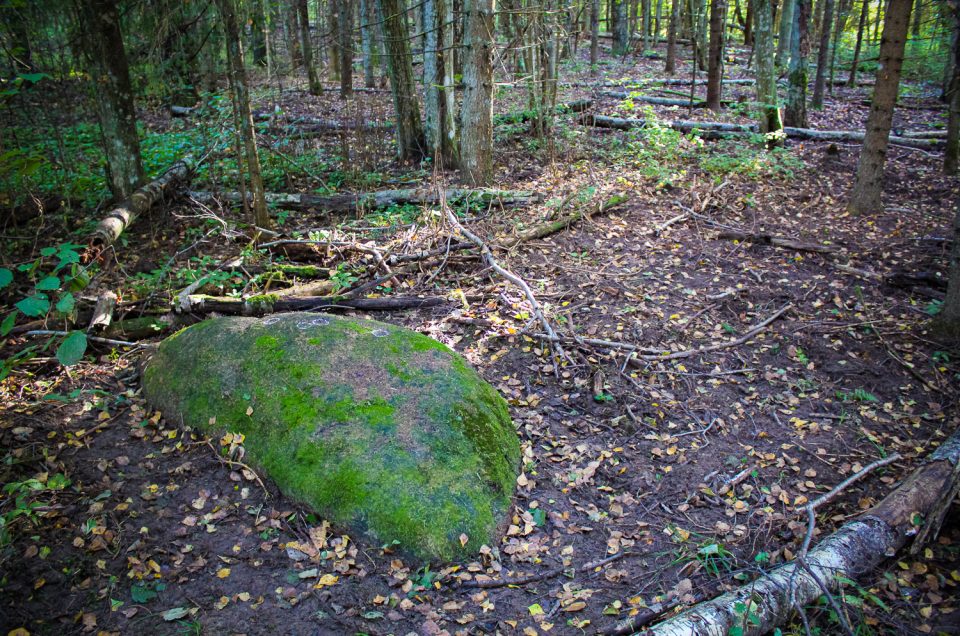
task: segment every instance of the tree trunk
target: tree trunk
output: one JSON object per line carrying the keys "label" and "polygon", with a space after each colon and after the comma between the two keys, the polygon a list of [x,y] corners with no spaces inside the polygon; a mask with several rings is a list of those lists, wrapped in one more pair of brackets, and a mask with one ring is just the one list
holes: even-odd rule
{"label": "tree trunk", "polygon": [[259,0],[254,0],[251,13],[251,47],[252,61],[254,65],[262,66],[266,66],[267,60],[267,38],[266,34],[267,26],[266,15],[263,9],[263,3]]}
{"label": "tree trunk", "polygon": [[955,340],[960,340],[960,202],[957,203],[953,226],[953,238],[948,267],[948,288],[938,320],[942,329]]}
{"label": "tree trunk", "polygon": [[793,26],[795,8],[797,0],[783,0],[782,10],[781,8],[778,32],[779,36],[775,61],[775,65],[777,69],[782,69],[787,67],[788,62],[791,49],[791,41]]}
{"label": "tree trunk", "polygon": [[831,28],[833,24],[834,0],[822,0],[823,8],[823,16],[821,23],[820,42],[812,103],[813,108],[823,109],[824,93],[827,69],[829,64],[830,54]]}
{"label": "tree trunk", "polygon": [[94,93],[107,163],[108,183],[116,199],[128,198],[145,179],[136,124],[136,114],[129,74],[128,62],[123,44],[119,14],[114,0],[90,0],[80,3],[81,18],[84,24],[84,40],[91,62],[91,74],[94,84]]}
{"label": "tree trunk", "polygon": [[425,141],[415,83],[406,14],[402,0],[377,0],[380,11],[379,21],[382,29],[388,73],[390,80],[397,121],[397,142],[399,158],[404,161],[418,161],[424,157],[426,152]]}
{"label": "tree trunk", "polygon": [[754,39],[755,35],[754,31],[755,27],[755,4],[754,0],[747,0],[747,6],[743,34],[743,41],[745,46],[750,46],[754,44]]}
{"label": "tree trunk", "polygon": [[239,131],[243,146],[252,199],[253,223],[262,228],[269,228],[272,224],[267,210],[255,135],[255,131],[250,104],[249,93],[244,63],[243,49],[240,43],[239,29],[237,21],[235,0],[215,0],[223,23],[230,81],[236,118],[239,124]]}
{"label": "tree trunk", "polygon": [[[920,38],[921,34],[921,28],[923,20],[923,16],[924,0],[916,0],[913,9],[912,36],[915,39]],[[948,7],[947,10],[951,10]]]}
{"label": "tree trunk", "polygon": [[960,7],[946,10],[953,14],[953,27],[952,48],[950,57],[952,64],[947,65],[952,68],[952,72],[947,93],[949,109],[947,132],[947,142],[944,161],[944,172],[948,175],[956,175],[960,166],[960,14]]}
{"label": "tree trunk", "polygon": [[642,0],[642,9],[643,13],[641,26],[643,31],[642,35],[643,49],[643,53],[650,49],[651,23],[651,0]]}
{"label": "tree trunk", "polygon": [[764,134],[779,131],[782,127],[778,103],[776,74],[774,66],[772,14],[771,0],[755,0],[754,18],[756,22],[755,38],[757,89],[757,98],[760,110],[759,119],[759,131]]}
{"label": "tree trunk", "polygon": [[665,66],[665,73],[672,76],[676,71],[676,62],[677,34],[680,12],[680,0],[671,0],[671,11],[668,29],[667,48]]}
{"label": "tree trunk", "polygon": [[10,45],[7,49],[7,53],[10,59],[11,66],[16,73],[31,73],[34,67],[31,42],[28,25],[29,21],[27,14],[28,3],[6,2],[0,9],[0,15],[10,39]]}
{"label": "tree trunk", "polygon": [[364,79],[364,86],[367,88],[376,88],[374,50],[373,35],[371,31],[371,10],[370,3],[376,0],[360,0],[359,10],[360,14],[361,47],[362,47]]}
{"label": "tree trunk", "polygon": [[661,41],[661,24],[663,4],[663,0],[657,0],[656,4],[653,31],[653,39],[655,47]]}
{"label": "tree trunk", "polygon": [[291,68],[295,69],[302,65],[303,61],[303,57],[300,37],[301,35],[299,20],[299,2],[295,0],[288,8],[286,28],[286,34],[287,44],[290,56]]}
{"label": "tree trunk", "polygon": [[596,76],[599,71],[598,65],[599,55],[599,33],[600,11],[601,5],[600,0],[590,0],[591,4],[590,25],[591,38],[590,43],[590,55],[591,75]]}
{"label": "tree trunk", "polygon": [[465,87],[461,110],[461,166],[465,182],[474,185],[486,185],[492,180],[493,172],[492,147],[493,74],[492,59],[493,38],[494,0],[464,0],[465,23],[464,28],[464,61],[463,78]]}
{"label": "tree trunk", "polygon": [[860,57],[865,29],[867,24],[869,13],[869,4],[868,0],[862,0],[861,12],[859,21],[853,59],[847,84],[848,87],[854,87],[856,84],[856,77],[860,61]]}
{"label": "tree trunk", "polygon": [[709,58],[707,81],[707,107],[716,112],[721,109],[723,63],[724,41],[727,7],[727,0],[712,0],[711,6],[710,25]]}
{"label": "tree trunk", "polygon": [[337,4],[338,16],[337,26],[338,36],[338,46],[340,54],[341,67],[340,78],[340,96],[346,98],[353,94],[353,59],[354,55],[353,40],[353,0],[330,0]]}
{"label": "tree trunk", "polygon": [[889,0],[879,55],[879,65],[872,103],[866,126],[866,136],[859,160],[856,178],[847,208],[851,213],[858,214],[882,210],[881,197],[883,173],[894,108],[897,98],[907,32],[913,0]]}
{"label": "tree trunk", "polygon": [[314,59],[312,41],[310,34],[307,0],[296,0],[297,4],[298,16],[303,63],[306,68],[308,78],[309,92],[313,95],[320,95],[322,92],[322,86],[319,77]]}
{"label": "tree trunk", "polygon": [[693,13],[695,14],[695,38],[696,42],[695,51],[696,61],[698,66],[701,71],[707,70],[708,66],[708,19],[707,0],[692,0],[695,4],[696,9]]}
{"label": "tree trunk", "polygon": [[943,510],[957,494],[960,440],[955,432],[893,491],[878,504],[842,526],[803,557],[775,567],[755,580],[735,590],[694,606],[666,621],[644,631],[645,636],[703,636],[736,633],[742,636],[757,636],[770,633],[790,618],[796,610],[837,589],[842,578],[858,578],[869,574],[891,554],[906,546],[916,533],[915,520],[918,516],[936,530],[938,510]]}
{"label": "tree trunk", "polygon": [[454,96],[452,85],[447,91],[447,67],[453,64],[449,58],[453,50],[444,44],[449,41],[453,24],[446,24],[447,6],[453,0],[424,0],[424,20],[425,24],[424,53],[425,134],[428,152],[437,166],[452,168],[457,166],[453,104],[449,98]]}
{"label": "tree trunk", "polygon": [[808,50],[807,35],[807,23],[810,4],[810,0],[795,0],[794,17],[791,38],[791,54],[789,68],[789,80],[787,100],[784,116],[784,124],[796,127],[807,127],[806,99],[808,79],[807,54]]}
{"label": "tree trunk", "polygon": [[612,0],[614,5],[613,24],[613,36],[612,54],[616,56],[623,56],[630,52],[630,39],[628,15],[628,4],[629,0]]}
{"label": "tree trunk", "polygon": [[837,13],[837,18],[833,30],[832,41],[830,55],[830,63],[828,87],[829,93],[833,95],[834,86],[836,86],[835,73],[837,54],[842,36],[846,28],[852,6],[853,0],[840,0]]}

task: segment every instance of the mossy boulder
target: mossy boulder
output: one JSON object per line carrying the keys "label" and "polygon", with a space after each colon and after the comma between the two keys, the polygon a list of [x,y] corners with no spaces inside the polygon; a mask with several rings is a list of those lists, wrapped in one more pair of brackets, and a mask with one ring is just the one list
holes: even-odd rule
{"label": "mossy boulder", "polygon": [[[503,398],[458,355],[439,342],[412,331],[379,322],[305,313],[286,313],[262,318],[220,317],[191,326],[165,340],[144,370],[145,397],[168,418],[215,435],[231,431],[245,434],[245,460],[262,469],[288,495],[307,504],[323,516],[369,536],[379,545],[398,542],[401,550],[420,558],[442,561],[462,557],[495,540],[498,527],[509,511],[520,458],[519,442]],[[469,538],[462,547],[461,535]]]}

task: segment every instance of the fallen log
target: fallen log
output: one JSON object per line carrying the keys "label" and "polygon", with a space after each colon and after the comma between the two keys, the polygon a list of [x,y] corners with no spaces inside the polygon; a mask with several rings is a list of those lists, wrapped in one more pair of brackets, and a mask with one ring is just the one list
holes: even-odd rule
{"label": "fallen log", "polygon": [[718,239],[731,240],[774,246],[799,251],[821,253],[835,253],[839,250],[834,247],[802,242],[796,239],[785,237],[780,237],[768,234],[750,233],[738,231],[725,231],[718,234]]}
{"label": "fallen log", "polygon": [[143,317],[120,320],[113,323],[104,331],[104,336],[129,341],[136,341],[161,335],[171,330],[174,322],[167,316],[145,316]]}
{"label": "fallen log", "polygon": [[113,314],[117,301],[117,295],[111,291],[106,291],[98,296],[93,312],[93,315],[89,323],[87,330],[93,332],[106,330],[112,322]]}
{"label": "fallen log", "polygon": [[188,179],[195,166],[192,156],[185,156],[157,178],[138,189],[126,200],[113,209],[102,219],[93,232],[90,240],[91,246],[102,249],[112,244],[137,217],[147,211],[169,191]]}
{"label": "fallen log", "polygon": [[546,237],[565,229],[574,223],[585,217],[589,218],[593,216],[604,214],[627,200],[627,195],[619,194],[611,197],[600,204],[598,208],[593,214],[589,214],[583,209],[575,211],[556,220],[539,225],[519,233],[510,240],[502,241],[501,245],[505,247],[512,247],[521,243]]}
{"label": "fallen log", "polygon": [[176,117],[187,117],[193,114],[197,110],[198,106],[193,106],[189,107],[176,105],[170,105],[169,109],[171,116]]}
{"label": "fallen log", "polygon": [[[658,122],[659,124],[686,133],[696,130],[701,133],[706,133],[706,137],[715,136],[731,137],[758,134],[759,130],[755,125],[714,122],[703,122],[680,120]],[[862,143],[865,136],[864,132],[856,131],[820,130],[790,127],[785,127],[782,132],[789,138],[819,141],[841,141]],[[597,127],[624,130],[646,127],[649,123],[646,119],[621,118],[599,115],[587,114],[580,117],[581,124]],[[943,145],[939,139],[926,139],[893,135],[889,137],[889,144],[926,150],[935,150]]]}
{"label": "fallen log", "polygon": [[[392,131],[395,127],[393,122],[361,121],[342,121],[309,116],[289,117],[283,114],[261,112],[254,115],[256,121],[267,121],[273,124],[268,130],[294,135],[302,133],[333,131],[338,132],[356,130],[379,131]],[[277,122],[284,122],[287,126],[277,126]]]}
{"label": "fallen log", "polygon": [[[623,100],[629,99],[632,101],[664,106],[674,106],[690,108],[707,108],[707,102],[699,100],[693,101],[686,99],[666,98],[633,94],[629,92],[609,91],[605,91],[600,94],[605,96]],[[724,102],[723,105],[729,105],[731,102]]]}
{"label": "fallen log", "polygon": [[855,519],[845,524],[802,558],[780,565],[752,582],[709,601],[695,605],[674,617],[643,632],[644,636],[704,636],[730,633],[733,628],[742,628],[743,636],[766,634],[786,621],[796,609],[839,587],[841,577],[856,578],[867,574],[906,545],[911,537],[918,532],[917,519],[924,519],[918,538],[932,539],[938,530],[947,507],[960,490],[960,431],[956,431],[906,479],[878,504]]}
{"label": "fallen log", "polygon": [[[441,200],[436,191],[429,189],[399,189],[360,193],[347,193],[331,195],[318,195],[307,193],[266,193],[266,201],[271,208],[300,211],[314,209],[321,209],[328,212],[350,212],[358,210],[382,208],[392,205],[411,204],[435,204]],[[462,189],[452,188],[445,191],[444,195],[448,201],[462,201],[466,200],[505,205],[526,205],[539,201],[539,195],[530,191],[518,191],[491,189]],[[200,203],[209,204],[219,201],[238,205],[241,201],[241,195],[235,192],[219,193],[190,191],[187,195]]]}
{"label": "fallen log", "polygon": [[[557,105],[554,110],[555,115],[561,115],[569,113],[578,113],[583,112],[590,108],[593,104],[593,100],[589,98],[585,98]],[[535,112],[528,110],[523,110],[494,116],[494,124],[498,125],[514,123],[524,123],[534,118]]]}
{"label": "fallen log", "polygon": [[175,313],[218,313],[248,316],[260,316],[278,312],[297,311],[322,311],[342,309],[352,309],[366,311],[383,311],[430,307],[450,302],[446,299],[437,297],[392,297],[370,298],[318,297],[281,297],[272,294],[256,296],[246,298],[218,297],[199,294],[192,294],[178,300],[174,307]]}
{"label": "fallen log", "polygon": [[[692,80],[688,78],[650,78],[646,79],[613,81],[604,82],[602,85],[612,87],[633,87],[631,86],[645,87],[659,85],[690,86],[691,84],[697,86],[702,86],[707,84],[707,80],[703,79],[697,80]],[[755,79],[749,78],[741,78],[739,79],[726,79],[721,81],[721,84],[728,85],[751,85],[755,84]]]}

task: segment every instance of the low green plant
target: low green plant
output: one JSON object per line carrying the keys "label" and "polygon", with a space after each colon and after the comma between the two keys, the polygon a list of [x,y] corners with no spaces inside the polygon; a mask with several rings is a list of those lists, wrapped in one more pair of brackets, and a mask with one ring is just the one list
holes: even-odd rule
{"label": "low green plant", "polygon": [[22,481],[8,483],[2,487],[3,499],[0,503],[0,546],[6,547],[12,539],[11,528],[16,520],[22,518],[33,524],[37,523],[39,516],[38,511],[50,505],[54,493],[63,490],[71,485],[71,480],[61,473],[57,473],[43,479],[33,478]]}

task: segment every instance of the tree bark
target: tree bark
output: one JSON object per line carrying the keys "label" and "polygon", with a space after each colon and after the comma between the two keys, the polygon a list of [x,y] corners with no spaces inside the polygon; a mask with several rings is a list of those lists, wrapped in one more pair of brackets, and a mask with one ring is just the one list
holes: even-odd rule
{"label": "tree bark", "polygon": [[707,107],[718,112],[722,106],[721,102],[722,92],[723,56],[725,40],[725,33],[727,6],[727,0],[711,0],[709,54],[707,84]]}
{"label": "tree bark", "polygon": [[387,66],[397,119],[397,142],[399,158],[404,161],[418,161],[425,156],[426,147],[415,83],[406,17],[406,13],[402,0],[378,0]]}
{"label": "tree bark", "polygon": [[960,202],[957,203],[953,225],[953,240],[948,265],[948,284],[947,293],[943,303],[941,311],[938,317],[938,321],[945,332],[956,340],[960,340]]}
{"label": "tree bark", "polygon": [[361,45],[363,58],[364,85],[367,89],[376,87],[373,37],[371,31],[371,18],[370,3],[376,0],[360,0],[359,10],[360,14]]}
{"label": "tree bark", "polygon": [[450,85],[448,93],[446,67],[452,65],[452,49],[443,44],[448,41],[453,24],[446,24],[446,4],[454,0],[424,0],[423,8],[425,25],[424,48],[424,77],[425,131],[427,148],[436,165],[446,168],[453,168],[457,166],[455,123],[453,105],[448,97],[453,97],[454,88]]}
{"label": "tree bark", "polygon": [[295,69],[301,66],[303,62],[302,48],[300,39],[301,35],[299,20],[299,1],[295,1],[289,5],[287,12],[286,33],[286,37],[290,58],[291,68]]}
{"label": "tree bark", "polygon": [[780,131],[782,127],[778,101],[776,75],[774,64],[772,13],[771,0],[755,0],[754,18],[756,22],[755,39],[756,61],[756,80],[757,99],[759,106],[759,129],[762,134]]}
{"label": "tree bark", "polygon": [[234,107],[240,135],[244,148],[244,155],[252,198],[253,222],[260,227],[269,228],[272,224],[267,211],[258,152],[256,144],[255,131],[251,108],[242,47],[240,43],[235,0],[215,0],[223,23],[230,81]]}
{"label": "tree bark", "polygon": [[354,55],[353,40],[353,0],[329,0],[336,3],[338,12],[337,30],[338,34],[338,45],[341,63],[340,76],[340,95],[344,98],[350,97],[353,93],[353,59]]}
{"label": "tree bark", "polygon": [[314,59],[312,42],[310,34],[307,0],[294,0],[297,2],[298,20],[300,31],[301,48],[303,63],[307,71],[309,91],[311,95],[320,95],[322,92],[322,87]]}
{"label": "tree bark", "polygon": [[775,60],[775,65],[777,69],[781,69],[786,68],[788,62],[791,49],[791,42],[795,7],[797,0],[784,0],[780,14],[778,33],[778,42]]}
{"label": "tree bark", "polygon": [[494,0],[464,0],[465,23],[464,28],[464,46],[465,54],[463,76],[465,88],[461,110],[461,167],[464,179],[470,185],[487,185],[493,178],[492,139],[493,81],[492,52],[494,40]]}
{"label": "tree bark", "polygon": [[797,127],[807,127],[806,101],[808,78],[807,55],[808,51],[807,34],[807,26],[810,0],[794,0],[796,4],[795,8],[791,38],[791,54],[789,68],[789,82],[786,106],[784,116],[784,123]]}
{"label": "tree bark", "polygon": [[823,104],[827,70],[829,65],[831,36],[831,29],[833,24],[834,0],[822,0],[823,6],[823,17],[821,22],[820,41],[812,104],[815,109],[823,109]]}
{"label": "tree bark", "polygon": [[167,193],[187,179],[194,167],[193,158],[188,156],[173,165],[159,177],[136,190],[131,196],[109,212],[100,222],[91,235],[90,242],[94,247],[102,248],[111,245],[136,219],[140,215],[147,211]]}
{"label": "tree bark", "polygon": [[907,32],[913,0],[890,0],[882,36],[877,77],[872,103],[866,126],[866,136],[859,160],[856,177],[847,208],[851,213],[858,214],[880,211],[883,174],[894,108],[897,98]]}
{"label": "tree bark", "polygon": [[856,85],[856,77],[858,69],[864,34],[868,18],[869,10],[869,4],[868,0],[862,0],[861,12],[859,22],[856,38],[853,60],[850,69],[850,74],[847,83],[848,88]]}
{"label": "tree bark", "polygon": [[119,14],[114,0],[90,0],[79,4],[85,32],[83,37],[91,62],[91,74],[94,84],[94,93],[107,163],[108,183],[116,199],[126,199],[144,182],[144,173],[136,124],[136,117],[127,58],[123,43]]}
{"label": "tree bark", "polygon": [[628,4],[629,0],[612,0],[614,7],[614,12],[612,16],[613,22],[613,39],[612,54],[616,56],[623,56],[630,52],[630,38],[628,14]]}
{"label": "tree bark", "polygon": [[591,75],[596,76],[599,71],[598,65],[599,55],[599,33],[600,11],[601,4],[599,0],[591,0],[590,27],[591,32],[590,49],[590,53]]}
{"label": "tree bark", "polygon": [[671,11],[668,29],[667,48],[664,73],[671,75],[676,72],[676,56],[677,34],[680,12],[680,0],[671,0]]}
{"label": "tree bark", "polygon": [[952,63],[947,66],[952,68],[947,94],[949,109],[947,132],[947,142],[944,160],[944,172],[948,175],[956,175],[960,166],[960,5],[952,9],[946,9],[953,15],[952,26],[953,31],[951,43],[952,47],[950,57]]}
{"label": "tree bark", "polygon": [[736,627],[743,636],[757,636],[768,633],[791,617],[796,609],[814,601],[828,590],[836,590],[840,584],[839,577],[858,578],[869,573],[892,553],[904,547],[915,533],[914,519],[919,514],[928,524],[945,501],[956,497],[960,464],[960,437],[954,433],[893,491],[878,504],[825,539],[804,557],[779,566],[743,587],[692,607],[674,617],[643,632],[645,636],[702,636],[731,633]]}

